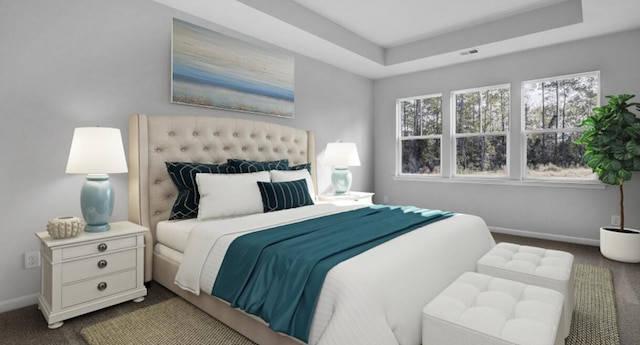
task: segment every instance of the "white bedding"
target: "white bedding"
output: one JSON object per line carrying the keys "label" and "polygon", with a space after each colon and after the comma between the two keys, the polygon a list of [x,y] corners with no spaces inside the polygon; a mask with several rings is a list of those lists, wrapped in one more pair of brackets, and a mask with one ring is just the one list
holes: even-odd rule
{"label": "white bedding", "polygon": [[[458,214],[452,217],[429,225],[396,238],[348,260],[332,268],[327,275],[317,305],[309,336],[309,344],[330,345],[382,344],[421,344],[421,312],[423,307],[445,287],[463,272],[475,270],[476,261],[495,244],[484,221],[476,216]],[[199,222],[190,232],[187,245],[175,281],[180,287],[197,295],[202,291],[209,294],[227,248],[237,236],[250,232],[304,219],[357,208],[364,206],[337,206],[330,203],[301,208],[235,218]]]}
{"label": "white bedding", "polygon": [[198,224],[197,219],[193,218],[194,219],[174,220],[167,220],[158,222],[156,226],[156,236],[157,242],[163,245],[184,254],[187,245],[189,234],[192,228]]}

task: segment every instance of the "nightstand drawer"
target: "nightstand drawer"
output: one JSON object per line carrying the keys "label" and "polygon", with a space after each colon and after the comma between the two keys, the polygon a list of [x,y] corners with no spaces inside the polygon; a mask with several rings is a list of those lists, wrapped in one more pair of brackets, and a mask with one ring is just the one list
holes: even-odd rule
{"label": "nightstand drawer", "polygon": [[62,284],[94,277],[128,269],[136,267],[136,249],[126,250],[126,251],[109,254],[68,262],[62,264]]}
{"label": "nightstand drawer", "polygon": [[63,260],[90,255],[102,253],[107,253],[114,250],[126,248],[131,248],[136,246],[136,237],[129,237],[97,241],[81,245],[64,248],[62,250],[62,258]]}
{"label": "nightstand drawer", "polygon": [[75,305],[109,296],[115,294],[136,288],[136,269],[123,272],[73,284],[62,287],[62,308],[66,308]]}

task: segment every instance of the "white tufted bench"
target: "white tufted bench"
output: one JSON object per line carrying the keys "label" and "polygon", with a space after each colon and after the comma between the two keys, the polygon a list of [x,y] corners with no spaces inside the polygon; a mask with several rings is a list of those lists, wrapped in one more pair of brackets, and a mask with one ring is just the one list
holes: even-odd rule
{"label": "white tufted bench", "polygon": [[422,337],[422,345],[501,345],[512,344],[535,345],[564,345],[564,337],[558,334],[558,328],[562,315],[564,298],[562,294],[554,290],[472,272],[468,272],[463,274],[423,308]]}
{"label": "white tufted bench", "polygon": [[560,329],[561,334],[565,337],[569,334],[574,304],[573,263],[574,258],[572,254],[566,252],[503,242],[498,244],[477,262],[477,271],[484,274],[553,289],[563,294],[565,298],[565,304],[563,322]]}

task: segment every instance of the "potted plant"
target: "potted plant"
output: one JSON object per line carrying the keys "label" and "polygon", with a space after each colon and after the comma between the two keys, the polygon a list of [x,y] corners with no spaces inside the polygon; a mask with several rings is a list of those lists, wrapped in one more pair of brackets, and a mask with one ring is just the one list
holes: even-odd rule
{"label": "potted plant", "polygon": [[600,232],[600,250],[604,256],[613,260],[636,263],[640,261],[640,231],[625,228],[623,183],[632,179],[632,171],[640,171],[640,118],[630,111],[630,107],[640,111],[640,103],[627,103],[636,95],[620,94],[621,95],[606,96],[608,104],[594,108],[594,114],[583,121],[582,126],[590,127],[581,134],[581,138],[576,142],[585,146],[584,161],[597,175],[600,181],[606,184],[619,186],[620,227],[601,227]]}

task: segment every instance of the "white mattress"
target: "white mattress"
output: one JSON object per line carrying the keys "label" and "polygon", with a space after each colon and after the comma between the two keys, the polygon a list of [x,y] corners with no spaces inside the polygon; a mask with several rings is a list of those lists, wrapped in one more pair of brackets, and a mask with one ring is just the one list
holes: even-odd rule
{"label": "white mattress", "polygon": [[176,220],[167,220],[158,222],[156,226],[156,238],[159,243],[180,253],[184,253],[188,241],[189,233],[194,226],[198,224],[197,219],[193,218],[194,219]]}

